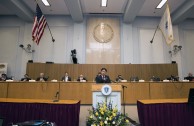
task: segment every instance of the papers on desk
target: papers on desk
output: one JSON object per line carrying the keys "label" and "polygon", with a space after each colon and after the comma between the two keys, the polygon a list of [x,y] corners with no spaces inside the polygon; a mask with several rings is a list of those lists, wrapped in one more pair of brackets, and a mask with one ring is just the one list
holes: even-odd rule
{"label": "papers on desk", "polygon": [[189,82],[189,80],[182,80],[182,82]]}
{"label": "papers on desk", "polygon": [[36,80],[29,80],[29,82],[36,82]]}
{"label": "papers on desk", "polygon": [[127,80],[120,80],[120,82],[127,82]]}
{"label": "papers on desk", "polygon": [[169,80],[165,80],[167,79],[163,80],[163,82],[169,82]]}
{"label": "papers on desk", "polygon": [[13,80],[6,80],[6,82],[13,82]]}
{"label": "papers on desk", "polygon": [[54,79],[52,80],[50,81],[52,82],[56,82],[58,81]]}
{"label": "papers on desk", "polygon": [[145,80],[139,80],[139,82],[145,82]]}

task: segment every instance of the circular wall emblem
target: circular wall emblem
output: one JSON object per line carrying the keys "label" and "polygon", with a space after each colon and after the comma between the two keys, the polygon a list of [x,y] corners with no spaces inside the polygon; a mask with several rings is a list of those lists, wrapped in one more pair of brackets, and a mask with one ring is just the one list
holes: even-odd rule
{"label": "circular wall emblem", "polygon": [[103,95],[110,95],[112,91],[112,90],[111,86],[106,84],[107,85],[102,86],[101,91]]}
{"label": "circular wall emblem", "polygon": [[106,43],[112,40],[114,35],[114,34],[113,30],[111,26],[105,23],[101,23],[99,24],[94,28],[93,32],[93,36],[96,41],[102,43]]}

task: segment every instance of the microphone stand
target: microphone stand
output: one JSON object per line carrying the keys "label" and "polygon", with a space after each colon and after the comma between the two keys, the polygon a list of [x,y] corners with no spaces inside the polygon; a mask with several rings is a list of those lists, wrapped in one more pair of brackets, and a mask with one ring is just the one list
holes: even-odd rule
{"label": "microphone stand", "polygon": [[126,86],[122,85],[123,95],[123,105],[124,117],[125,115],[125,95],[123,94],[125,94],[124,90],[125,92],[125,88],[128,88]]}
{"label": "microphone stand", "polygon": [[60,82],[59,84],[59,88],[57,92],[56,91],[55,100],[54,98],[53,102],[59,102],[60,96]]}

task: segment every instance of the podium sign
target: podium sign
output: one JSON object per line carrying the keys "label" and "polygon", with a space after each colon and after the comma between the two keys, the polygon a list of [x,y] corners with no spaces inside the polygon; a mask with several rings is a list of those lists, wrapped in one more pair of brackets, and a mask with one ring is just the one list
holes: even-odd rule
{"label": "podium sign", "polygon": [[121,85],[115,84],[94,84],[92,85],[93,99],[93,107],[96,108],[98,103],[107,102],[107,103],[111,102],[114,108],[116,106],[119,112],[120,110],[121,112],[121,93],[122,89]]}

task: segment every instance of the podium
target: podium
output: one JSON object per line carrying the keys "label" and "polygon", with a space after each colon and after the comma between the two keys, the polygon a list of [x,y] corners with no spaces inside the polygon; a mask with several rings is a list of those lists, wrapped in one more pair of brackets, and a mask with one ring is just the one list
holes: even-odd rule
{"label": "podium", "polygon": [[[111,102],[113,106],[113,107],[117,107],[118,111],[121,111],[121,96],[122,86],[117,84],[93,84],[92,87],[93,104],[93,107],[96,108],[98,103],[101,103],[107,101],[107,103]],[[105,90],[109,88],[106,87],[110,87],[109,91],[108,89],[107,92],[108,93],[107,95],[105,91],[105,95],[103,91],[105,87]]]}

